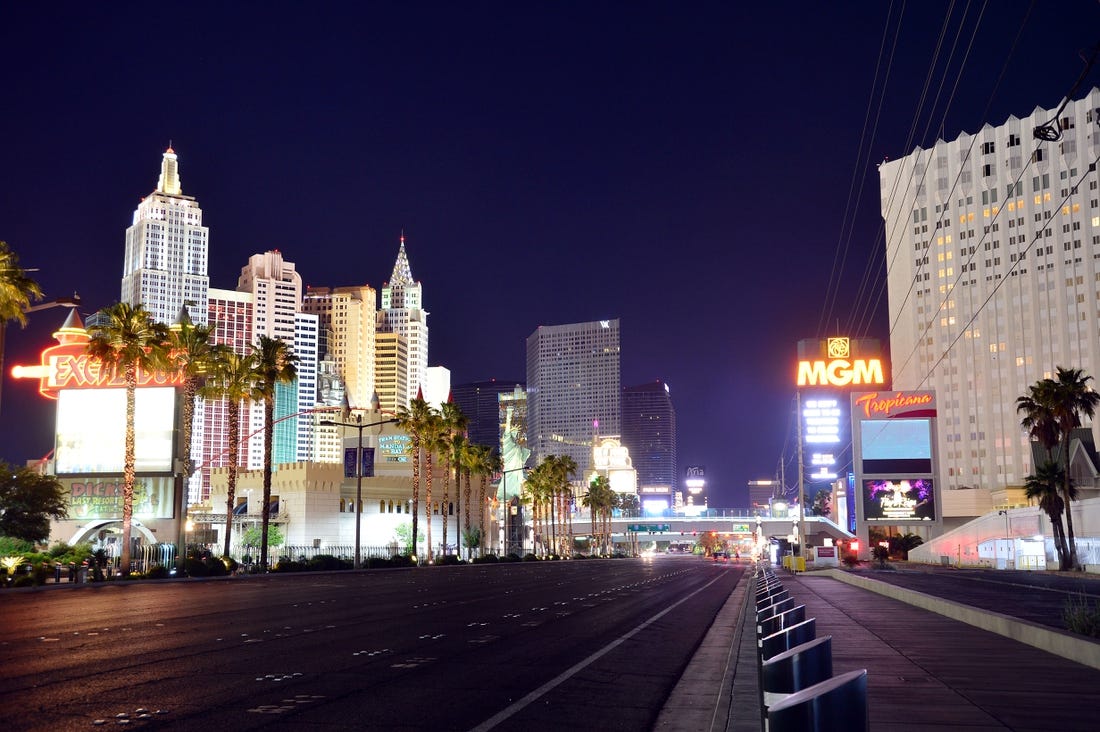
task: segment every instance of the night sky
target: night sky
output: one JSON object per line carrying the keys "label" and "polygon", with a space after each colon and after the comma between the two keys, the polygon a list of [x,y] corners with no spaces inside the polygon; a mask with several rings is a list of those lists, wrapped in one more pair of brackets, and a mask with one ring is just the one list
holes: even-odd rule
{"label": "night sky", "polygon": [[[538,326],[620,317],[623,386],[661,378],[670,385],[679,423],[679,465],[706,465],[712,506],[734,505],[750,479],[771,478],[791,433],[795,346],[799,339],[835,335],[888,338],[877,163],[925,145],[1058,104],[1085,67],[1080,54],[1100,41],[1100,6],[1093,0],[1058,2],[915,2],[903,3],[575,2],[211,3],[4,3],[0,15],[0,232],[51,298],[80,292],[86,313],[118,301],[125,233],[139,200],[155,188],[162,153],[170,141],[179,157],[183,193],[198,198],[209,230],[211,286],[232,290],[249,255],[278,248],[313,286],[380,285],[390,277],[403,229],[413,275],[423,283],[430,333],[430,364],[449,367],[453,382],[525,378],[525,338]],[[32,313],[29,328],[9,327],[0,419],[0,458],[21,463],[51,450],[53,409],[29,383],[10,379],[11,365],[34,362],[66,311]],[[1083,88],[1100,84],[1096,69]]]}

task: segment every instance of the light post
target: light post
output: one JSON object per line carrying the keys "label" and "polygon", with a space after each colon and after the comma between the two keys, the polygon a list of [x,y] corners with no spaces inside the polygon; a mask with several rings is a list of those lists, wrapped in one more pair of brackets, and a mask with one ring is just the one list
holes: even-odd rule
{"label": "light post", "polygon": [[397,422],[397,419],[393,418],[366,424],[361,424],[361,415],[356,415],[357,421],[353,423],[325,420],[319,422],[319,426],[339,426],[356,428],[358,432],[358,446],[356,452],[356,477],[357,481],[356,490],[355,515],[355,549],[354,568],[357,570],[361,568],[361,520],[362,498],[363,458],[363,432],[365,428],[378,426]]}
{"label": "light post", "polygon": [[[1008,568],[1007,564],[1009,559],[1008,545],[1007,543],[1010,539],[1009,515],[1007,510],[998,510],[998,515],[1005,515],[1006,533],[1006,556],[1005,569]],[[997,558],[996,545],[995,543],[995,564]]]}

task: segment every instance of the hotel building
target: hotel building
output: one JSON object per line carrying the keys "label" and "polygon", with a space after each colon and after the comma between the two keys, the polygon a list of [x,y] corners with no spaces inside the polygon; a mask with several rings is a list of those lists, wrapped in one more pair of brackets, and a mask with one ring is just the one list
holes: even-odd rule
{"label": "hotel building", "polygon": [[1093,89],[1084,98],[1071,101],[1062,110],[1037,107],[1024,118],[1010,117],[998,126],[988,125],[880,165],[882,215],[885,221],[893,388],[900,390],[935,390],[939,412],[939,475],[946,519],[978,515],[997,507],[1023,504],[1022,485],[1034,468],[1028,434],[1021,428],[1015,401],[1039,380],[1054,375],[1058,366],[1079,368],[1095,378],[1100,377],[1100,209],[1096,165],[1100,152],[1100,91]]}
{"label": "hotel building", "polygon": [[421,284],[413,279],[405,247],[405,238],[402,233],[398,254],[390,280],[383,284],[381,292],[381,308],[378,314],[377,329],[378,333],[394,333],[404,338],[407,353],[405,398],[397,397],[397,408],[403,407],[420,392],[427,379],[428,357],[428,340],[427,311],[423,309],[423,293]]}

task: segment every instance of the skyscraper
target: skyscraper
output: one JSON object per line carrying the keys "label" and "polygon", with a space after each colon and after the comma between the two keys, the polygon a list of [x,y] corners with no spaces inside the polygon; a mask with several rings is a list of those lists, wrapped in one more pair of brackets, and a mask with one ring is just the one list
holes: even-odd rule
{"label": "skyscraper", "polygon": [[330,288],[324,287],[307,287],[301,307],[304,312],[319,316],[319,327],[324,336],[327,354],[337,365],[345,387],[348,405],[353,408],[368,409],[376,389],[375,366],[377,294],[375,290],[367,285]]}
{"label": "skyscraper", "polygon": [[569,454],[578,466],[578,476],[591,469],[594,436],[620,435],[621,401],[620,372],[620,331],[618,319],[539,327],[527,338],[528,443],[536,462],[551,454]]}
{"label": "skyscraper", "polygon": [[423,309],[423,295],[421,283],[413,279],[405,247],[405,236],[401,234],[398,254],[390,280],[383,284],[381,292],[381,308],[378,314],[378,332],[398,334],[404,339],[408,357],[406,395],[397,406],[402,407],[415,397],[425,383],[428,363],[428,340],[427,311]]}
{"label": "skyscraper", "polygon": [[208,228],[202,225],[202,211],[194,198],[182,195],[177,156],[170,146],[163,155],[157,189],[141,201],[134,214],[132,224],[126,231],[125,249],[120,301],[132,305],[143,304],[156,321],[168,324],[175,322],[182,306],[186,305],[192,322],[203,325],[207,322],[208,260]]}
{"label": "skyscraper", "polygon": [[408,350],[405,338],[397,333],[377,332],[375,338],[375,360],[376,392],[379,398],[379,406],[384,412],[395,413],[399,407],[408,405]]}
{"label": "skyscraper", "polygon": [[[247,265],[241,269],[237,290],[253,294],[253,337],[256,342],[263,336],[284,341],[298,357],[297,369],[301,373],[292,385],[280,384],[276,387],[276,420],[274,435],[274,462],[278,464],[311,459],[314,420],[291,416],[311,408],[316,400],[317,342],[317,316],[301,314],[302,280],[293,263],[285,261],[278,249],[251,256]],[[255,435],[249,444],[249,469],[260,469],[263,463],[263,405],[253,405],[249,433]],[[311,327],[314,332],[309,337],[305,334]]]}
{"label": "skyscraper", "polygon": [[637,472],[638,490],[643,500],[662,496],[668,500],[671,507],[672,492],[677,489],[676,417],[668,385],[660,380],[645,384],[622,388],[622,444],[628,448],[633,467]]}
{"label": "skyscraper", "polygon": [[939,475],[946,517],[971,515],[1014,502],[1011,494],[1034,468],[1028,439],[1014,403],[1032,384],[1055,373],[1057,366],[1081,368],[1088,374],[1100,378],[1100,210],[1096,166],[1100,151],[1100,91],[1094,88],[1083,99],[1069,102],[1061,112],[1037,108],[1022,120],[1012,116],[998,127],[988,126],[880,165],[882,215],[885,220],[894,389],[934,389],[937,395]]}
{"label": "skyscraper", "polygon": [[500,438],[500,413],[497,395],[512,393],[517,386],[524,387],[520,381],[492,380],[454,385],[451,390],[452,399],[460,408],[468,420],[467,434],[471,443],[493,447],[498,447]]}

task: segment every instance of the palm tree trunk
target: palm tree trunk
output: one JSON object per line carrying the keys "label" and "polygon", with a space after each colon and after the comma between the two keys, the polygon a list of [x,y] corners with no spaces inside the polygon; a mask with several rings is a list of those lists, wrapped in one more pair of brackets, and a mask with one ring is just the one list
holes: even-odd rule
{"label": "palm tree trunk", "polygon": [[1062,493],[1066,522],[1066,541],[1068,545],[1068,553],[1069,569],[1075,570],[1079,567],[1072,516],[1072,508],[1070,492],[1070,485],[1071,479],[1069,461],[1069,446],[1071,431],[1066,430],[1063,439],[1063,456],[1064,478]]}
{"label": "palm tree trunk", "polygon": [[411,537],[411,545],[409,552],[414,555],[418,552],[418,535],[419,492],[420,482],[420,441],[418,436],[414,432],[413,437],[413,495]]}
{"label": "palm tree trunk", "polygon": [[442,538],[443,555],[447,555],[448,525],[448,513],[449,489],[451,469],[449,457],[445,454],[444,457],[444,484],[441,502]]}
{"label": "palm tree trunk", "polygon": [[136,479],[135,460],[136,447],[135,430],[135,416],[136,384],[137,380],[136,367],[133,363],[128,363],[125,368],[126,394],[126,420],[124,464],[123,509],[122,523],[123,533],[120,563],[123,576],[128,576],[130,572],[133,504],[134,488]]}
{"label": "palm tree trunk", "polygon": [[486,490],[487,476],[482,473],[479,477],[479,497],[478,502],[479,510],[478,525],[481,530],[478,549],[479,555],[483,553],[485,541],[487,537],[486,524]]}
{"label": "palm tree trunk", "polygon": [[268,567],[268,534],[269,528],[273,462],[274,402],[274,393],[264,399],[264,422],[265,426],[264,437],[263,497],[260,557],[260,567],[266,571]]}
{"label": "palm tree trunk", "polygon": [[426,531],[426,552],[427,560],[430,564],[433,556],[432,545],[432,509],[433,458],[430,451],[426,451],[425,460],[425,467],[426,499],[425,503]]}
{"label": "palm tree trunk", "polygon": [[232,400],[229,401],[227,413],[229,423],[228,430],[229,450],[228,454],[229,470],[227,478],[227,512],[223,552],[223,556],[229,556],[230,550],[233,515],[239,458],[240,407],[239,403],[234,404]]}

